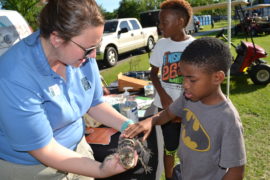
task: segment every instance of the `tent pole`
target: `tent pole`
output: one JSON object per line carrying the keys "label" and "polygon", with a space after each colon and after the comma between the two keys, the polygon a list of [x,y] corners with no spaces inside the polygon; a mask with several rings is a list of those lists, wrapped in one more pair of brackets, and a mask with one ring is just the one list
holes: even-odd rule
{"label": "tent pole", "polygon": [[[231,48],[230,43],[231,45],[231,0],[228,0],[228,4],[227,11],[228,9],[227,13],[228,25],[227,33],[228,31],[228,38],[229,48]],[[229,99],[230,93],[230,68],[227,73],[227,96]]]}

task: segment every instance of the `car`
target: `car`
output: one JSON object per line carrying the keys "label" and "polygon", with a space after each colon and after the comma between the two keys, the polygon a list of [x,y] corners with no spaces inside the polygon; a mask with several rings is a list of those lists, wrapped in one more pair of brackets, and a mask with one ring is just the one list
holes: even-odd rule
{"label": "car", "polygon": [[194,28],[195,32],[199,32],[200,26],[200,21],[197,16],[193,16],[193,18]]}
{"label": "car", "polygon": [[185,29],[187,34],[192,34],[198,32],[200,28],[200,22],[198,18],[199,17],[193,16],[190,20],[188,24]]}
{"label": "car", "polygon": [[20,40],[29,35],[32,33],[32,29],[22,15],[16,11],[12,10],[4,10],[0,9],[0,56],[12,46]]}

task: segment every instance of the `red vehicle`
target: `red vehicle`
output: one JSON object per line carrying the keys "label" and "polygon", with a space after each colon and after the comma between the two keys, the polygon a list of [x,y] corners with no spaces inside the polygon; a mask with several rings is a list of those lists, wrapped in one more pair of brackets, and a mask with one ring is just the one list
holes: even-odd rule
{"label": "red vehicle", "polygon": [[[234,75],[238,75],[247,72],[254,84],[265,85],[269,83],[270,81],[270,66],[263,60],[259,58],[263,58],[268,56],[265,50],[261,47],[257,45],[256,45],[252,42],[247,42],[241,41],[240,45],[236,46],[235,45],[231,43],[231,45],[235,48],[237,55],[235,59],[233,61],[231,68],[231,74]],[[224,30],[223,30],[215,37],[222,37],[227,41],[228,41],[227,37],[224,34]]]}
{"label": "red vehicle", "polygon": [[241,7],[243,6],[237,6],[235,11],[240,21],[240,23],[236,25],[234,29],[235,35],[236,35],[240,32],[245,33],[248,35],[252,36],[256,36],[260,34],[269,34],[270,32],[270,22],[268,16],[264,16],[264,17],[258,15],[258,13],[253,13],[253,11],[258,11],[268,7],[270,7],[270,4],[258,4],[256,5],[251,6],[244,8]]}
{"label": "red vehicle", "polygon": [[270,21],[262,20],[257,20],[254,18],[247,18],[242,22],[240,23],[235,26],[234,31],[235,35],[236,35],[240,32],[245,32],[252,36],[256,36],[263,33],[268,34],[270,33]]}

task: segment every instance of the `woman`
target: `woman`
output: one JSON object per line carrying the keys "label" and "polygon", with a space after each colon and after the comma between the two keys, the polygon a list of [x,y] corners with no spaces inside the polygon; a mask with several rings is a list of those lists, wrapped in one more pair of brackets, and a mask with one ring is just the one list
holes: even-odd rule
{"label": "woman", "polygon": [[1,98],[0,105],[0,171],[2,179],[19,179],[23,180],[36,179],[89,179],[88,177],[105,177],[126,171],[119,163],[116,155],[102,163],[93,160],[91,149],[84,139],[84,124],[81,117],[87,112],[93,118],[106,125],[122,131],[132,122],[120,114],[102,100],[103,95],[99,72],[95,59],[97,47],[101,41],[104,24],[104,20],[94,0],[49,0],[40,14],[40,29],[18,43],[0,57],[0,94]]}

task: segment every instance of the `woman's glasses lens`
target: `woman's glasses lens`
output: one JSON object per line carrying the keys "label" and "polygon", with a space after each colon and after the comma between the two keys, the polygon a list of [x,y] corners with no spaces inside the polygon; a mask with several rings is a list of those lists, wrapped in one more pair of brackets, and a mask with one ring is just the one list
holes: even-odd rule
{"label": "woman's glasses lens", "polygon": [[95,46],[90,48],[86,49],[79,44],[74,41],[70,39],[70,41],[74,43],[75,44],[84,51],[84,58],[88,58],[86,57],[94,51],[94,50],[100,46],[100,43],[97,43],[99,44]]}

